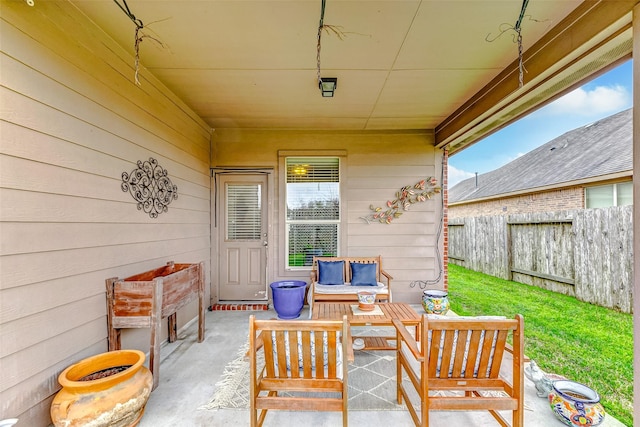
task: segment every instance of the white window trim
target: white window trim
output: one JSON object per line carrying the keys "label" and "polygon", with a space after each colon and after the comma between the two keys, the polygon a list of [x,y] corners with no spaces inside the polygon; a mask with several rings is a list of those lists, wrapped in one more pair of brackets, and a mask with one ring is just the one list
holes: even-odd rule
{"label": "white window trim", "polygon": [[276,221],[280,224],[278,233],[281,244],[278,245],[278,271],[280,277],[299,277],[301,272],[307,272],[311,270],[311,266],[301,267],[290,267],[287,265],[288,235],[288,229],[286,217],[286,187],[287,183],[286,174],[286,157],[339,157],[340,187],[340,220],[338,224],[338,243],[337,241],[338,254],[346,252],[346,235],[348,228],[348,223],[346,219],[347,205],[346,191],[347,173],[347,150],[280,150],[278,153],[279,180],[278,189],[278,204],[279,210]]}
{"label": "white window trim", "polygon": [[585,208],[591,209],[586,206],[588,202],[588,197],[587,193],[589,189],[608,187],[612,187],[612,194],[611,207],[615,207],[618,206],[618,186],[623,184],[627,184],[629,182],[627,181],[623,182],[619,182],[608,184],[591,186],[585,187]]}

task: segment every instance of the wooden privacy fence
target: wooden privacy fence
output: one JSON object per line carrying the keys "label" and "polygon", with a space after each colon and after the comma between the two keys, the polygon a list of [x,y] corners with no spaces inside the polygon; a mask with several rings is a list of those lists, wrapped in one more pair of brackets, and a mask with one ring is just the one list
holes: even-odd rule
{"label": "wooden privacy fence", "polygon": [[632,309],[632,261],[633,257],[632,206],[501,216],[472,217],[451,219],[449,223],[449,261],[469,269],[502,278],[536,286],[573,296],[580,300],[630,313]]}

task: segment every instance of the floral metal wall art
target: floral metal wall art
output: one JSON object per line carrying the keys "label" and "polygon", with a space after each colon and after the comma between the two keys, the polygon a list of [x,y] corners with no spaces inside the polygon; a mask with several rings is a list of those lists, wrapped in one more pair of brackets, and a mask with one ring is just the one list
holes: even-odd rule
{"label": "floral metal wall art", "polygon": [[434,176],[420,181],[413,186],[406,186],[401,188],[396,194],[395,200],[388,200],[385,207],[377,207],[370,205],[372,213],[362,218],[368,223],[375,222],[390,224],[395,218],[399,218],[404,213],[400,210],[408,211],[411,205],[419,202],[423,202],[431,198],[435,193],[440,193],[441,189],[437,184],[437,180]]}
{"label": "floral metal wall art", "polygon": [[158,165],[157,159],[149,158],[149,160],[144,162],[139,160],[137,163],[138,168],[133,170],[131,173],[123,172],[121,188],[123,192],[130,192],[133,198],[138,202],[137,206],[138,210],[142,210],[152,218],[157,218],[159,214],[168,211],[168,205],[174,200],[178,198],[177,190],[177,186],[172,183],[168,176],[167,170]]}

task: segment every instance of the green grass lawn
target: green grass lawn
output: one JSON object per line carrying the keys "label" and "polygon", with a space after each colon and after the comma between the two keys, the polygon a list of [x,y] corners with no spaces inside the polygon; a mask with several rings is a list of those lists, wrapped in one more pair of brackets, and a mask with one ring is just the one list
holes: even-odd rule
{"label": "green grass lawn", "polygon": [[525,355],[536,361],[543,371],[562,375],[573,381],[584,383],[598,392],[606,411],[627,426],[633,426],[632,410],[633,398],[633,334],[632,315],[619,312],[580,301],[574,298],[535,287],[494,277],[449,264],[449,297],[452,310],[461,315],[503,315],[511,317],[518,313],[525,317]]}

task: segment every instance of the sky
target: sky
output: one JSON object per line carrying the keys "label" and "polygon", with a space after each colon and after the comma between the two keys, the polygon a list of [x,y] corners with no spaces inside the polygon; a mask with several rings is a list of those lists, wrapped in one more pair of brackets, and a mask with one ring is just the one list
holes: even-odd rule
{"label": "sky", "polygon": [[632,62],[629,60],[606,73],[580,87],[542,108],[465,149],[449,157],[448,170],[448,187],[451,188],[461,181],[474,176],[476,172],[482,174],[498,168],[567,132],[632,107]]}

